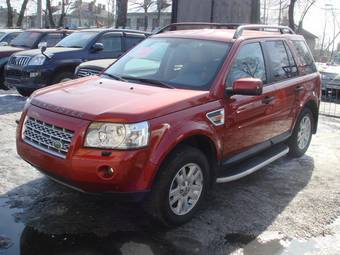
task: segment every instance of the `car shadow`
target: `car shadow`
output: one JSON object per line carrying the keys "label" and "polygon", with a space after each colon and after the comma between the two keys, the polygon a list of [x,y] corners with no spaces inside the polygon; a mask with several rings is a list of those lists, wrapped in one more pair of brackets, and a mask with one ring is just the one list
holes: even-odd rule
{"label": "car shadow", "polygon": [[[105,197],[86,195],[65,188],[43,177],[24,184],[15,188],[7,193],[10,205],[16,208],[21,208],[20,214],[15,216],[16,220],[24,223],[26,227],[21,234],[20,243],[20,254],[24,255],[57,254],[186,254],[226,254],[250,242],[269,227],[298,193],[309,183],[314,167],[314,159],[308,156],[297,159],[283,158],[255,173],[241,180],[229,183],[216,185],[205,208],[187,224],[173,229],[164,229],[146,215],[138,205],[118,203],[109,198]],[[236,236],[248,236],[241,242]]]}
{"label": "car shadow", "polygon": [[19,112],[21,111],[25,104],[26,98],[23,97],[16,94],[0,94],[0,115],[12,113]]}

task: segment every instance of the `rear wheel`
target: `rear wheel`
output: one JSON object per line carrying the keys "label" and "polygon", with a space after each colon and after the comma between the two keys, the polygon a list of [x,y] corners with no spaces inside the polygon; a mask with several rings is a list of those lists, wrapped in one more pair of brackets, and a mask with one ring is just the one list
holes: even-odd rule
{"label": "rear wheel", "polygon": [[25,97],[29,97],[34,91],[34,89],[24,88],[16,88],[19,94]]}
{"label": "rear wheel", "polygon": [[288,143],[290,150],[289,155],[293,157],[300,157],[305,154],[309,146],[311,141],[314,122],[313,114],[309,108],[305,108],[301,113],[294,129],[293,133],[288,142]]}
{"label": "rear wheel", "polygon": [[209,165],[206,156],[199,150],[193,147],[187,146],[182,146],[174,151],[160,169],[161,173],[158,177],[149,197],[146,202],[146,211],[166,226],[180,225],[190,220],[200,207],[205,199],[206,198],[209,185]]}

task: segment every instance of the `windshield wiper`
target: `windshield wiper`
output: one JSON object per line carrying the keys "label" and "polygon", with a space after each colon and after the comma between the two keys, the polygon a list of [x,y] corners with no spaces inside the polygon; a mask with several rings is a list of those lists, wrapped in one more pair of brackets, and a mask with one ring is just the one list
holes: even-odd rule
{"label": "windshield wiper", "polygon": [[114,79],[117,80],[126,82],[126,80],[124,78],[114,75],[107,73],[106,74],[105,72],[101,74],[104,75]]}
{"label": "windshield wiper", "polygon": [[176,88],[172,86],[163,82],[156,80],[144,78],[137,77],[131,76],[124,76],[120,78],[123,78],[125,80],[140,81],[139,82],[152,84],[157,86],[173,89]]}

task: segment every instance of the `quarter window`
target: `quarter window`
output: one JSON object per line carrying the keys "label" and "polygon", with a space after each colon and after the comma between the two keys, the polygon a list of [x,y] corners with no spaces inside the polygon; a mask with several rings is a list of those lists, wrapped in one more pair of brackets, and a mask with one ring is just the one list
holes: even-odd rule
{"label": "quarter window", "polygon": [[[270,63],[268,65],[270,69],[271,77],[272,75],[271,80],[275,82],[276,81],[285,80],[283,79],[291,78],[294,74],[294,68],[291,62],[287,53],[286,48],[283,41],[267,41],[264,43],[268,54]],[[295,69],[295,73],[296,75],[296,67]]]}
{"label": "quarter window", "polygon": [[229,86],[232,86],[233,82],[241,78],[245,78],[250,77],[257,78],[261,80],[265,83],[267,79],[266,76],[265,66],[264,59],[261,47],[259,43],[251,43],[243,46],[241,48],[233,64],[227,80]]}
{"label": "quarter window", "polygon": [[309,74],[317,71],[316,68],[313,57],[312,56],[305,42],[300,40],[296,41],[292,41],[294,47],[298,56],[301,66],[300,70],[302,74]]}

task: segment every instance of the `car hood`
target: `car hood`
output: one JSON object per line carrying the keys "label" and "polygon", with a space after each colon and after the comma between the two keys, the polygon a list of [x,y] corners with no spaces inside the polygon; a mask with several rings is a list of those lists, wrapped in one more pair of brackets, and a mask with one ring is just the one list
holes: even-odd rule
{"label": "car hood", "polygon": [[81,67],[93,68],[98,69],[105,69],[110,66],[110,65],[116,61],[116,59],[100,59],[98,60],[93,60],[84,62],[79,65],[79,69]]}
{"label": "car hood", "polygon": [[318,71],[325,73],[340,74],[340,66],[327,66],[323,68],[318,69],[320,70]]}
{"label": "car hood", "polygon": [[[47,48],[45,52],[46,55],[54,55],[59,53],[72,52],[82,50],[78,48],[72,48],[54,47],[50,47],[52,48]],[[26,50],[24,53],[25,56],[35,56],[41,54],[41,50],[39,49],[34,49],[30,50]]]}
{"label": "car hood", "polygon": [[139,84],[124,82],[94,76],[79,79],[59,84],[37,91],[31,102],[32,105],[55,112],[83,119],[90,120],[133,123],[151,119],[208,102],[209,98],[209,91],[200,91],[176,89],[171,89]]}
{"label": "car hood", "polygon": [[0,46],[0,57],[6,57],[11,55],[16,52],[25,50],[25,48],[9,46]]}

